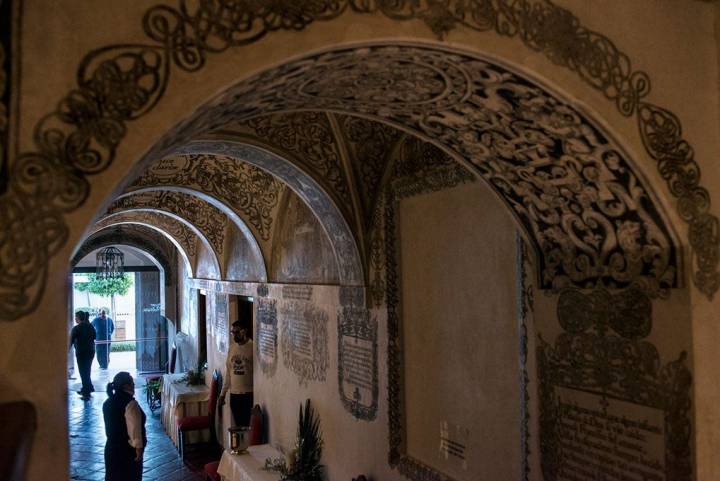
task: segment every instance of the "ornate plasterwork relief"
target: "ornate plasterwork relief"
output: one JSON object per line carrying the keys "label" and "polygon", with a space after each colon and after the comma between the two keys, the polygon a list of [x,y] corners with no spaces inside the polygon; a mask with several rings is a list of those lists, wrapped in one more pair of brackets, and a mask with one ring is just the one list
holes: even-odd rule
{"label": "ornate plasterwork relief", "polygon": [[283,188],[282,183],[269,174],[250,164],[224,156],[204,155],[184,155],[159,160],[145,170],[125,191],[130,192],[143,188],[160,186],[169,187],[186,187],[216,198],[230,207],[248,224],[257,238],[268,241],[271,237],[275,212],[280,194]]}
{"label": "ornate plasterwork relief", "polygon": [[338,266],[338,274],[339,282],[344,285],[361,285],[364,280],[364,273],[354,233],[350,228],[346,219],[336,204],[313,177],[291,162],[275,153],[238,139],[226,130],[221,133],[208,135],[207,140],[192,141],[177,150],[177,153],[188,154],[211,154],[217,156],[242,159],[271,173],[278,178],[303,201],[319,221],[328,237]]}
{"label": "ornate plasterwork relief", "polygon": [[[381,46],[331,51],[257,76],[230,90],[192,124],[193,130],[241,116],[249,109],[256,111],[310,108],[352,111],[384,121],[391,122],[431,139],[457,156],[470,162],[478,173],[497,190],[531,236],[539,255],[540,287],[550,290],[567,286],[590,287],[601,281],[610,287],[623,287],[637,282],[656,295],[678,285],[679,254],[663,218],[646,186],[621,148],[574,107],[509,70],[470,55],[419,46],[403,45],[389,47]],[[192,134],[181,130],[175,134],[182,139]]]}
{"label": "ornate plasterwork relief", "polygon": [[344,169],[340,151],[327,114],[322,112],[302,111],[255,117],[233,125],[233,132],[245,132],[259,142],[279,151],[282,155],[292,159],[307,170],[330,191],[346,213],[352,212],[352,206],[349,183]]}
{"label": "ornate plasterwork relief", "polygon": [[110,214],[137,209],[154,209],[168,212],[184,219],[198,229],[209,242],[219,258],[223,252],[226,226],[228,225],[228,219],[220,210],[196,197],[178,192],[157,192],[146,192],[122,197],[113,202],[105,214]]}
{"label": "ornate plasterwork relief", "polygon": [[[148,44],[104,45],[84,56],[77,70],[78,84],[34,128],[35,149],[22,154],[11,168],[9,189],[0,199],[0,217],[7,229],[0,238],[0,317],[14,321],[33,310],[41,298],[46,278],[45,259],[56,254],[68,239],[68,228],[63,216],[84,204],[90,188],[87,178],[109,167],[130,123],[152,110],[162,97],[175,69],[193,72],[202,69],[209,54],[252,43],[277,29],[299,30],[316,21],[330,21],[349,10],[364,14],[377,13],[396,20],[421,20],[441,38],[455,28],[489,31],[521,40],[526,47],[546,55],[553,62],[572,71],[615,104],[622,115],[635,116],[647,154],[658,163],[658,169],[677,201],[680,217],[688,223],[693,259],[693,281],[699,290],[711,298],[720,285],[718,217],[710,213],[709,192],[700,185],[699,168],[690,145],[684,140],[679,119],[671,112],[646,100],[652,83],[645,72],[633,70],[630,59],[605,36],[585,28],[573,14],[547,0],[483,1],[469,4],[455,0],[444,3],[429,1],[368,2],[355,0],[323,1],[291,8],[284,4],[242,3],[224,1],[178,6],[160,5],[148,8],[142,21]],[[428,95],[401,88],[404,81],[414,82],[422,72],[402,66],[394,82],[386,87],[397,88],[398,95],[376,113],[389,118],[398,104],[412,103]],[[373,102],[372,95],[382,86],[374,82],[378,78],[369,75],[362,79],[362,90],[350,81],[337,86],[352,96],[333,100],[344,111],[359,107],[355,91],[366,92],[364,101]],[[444,143],[443,129],[458,120],[440,107],[438,119],[425,118],[421,132]],[[265,109],[262,103],[243,105],[240,117],[248,117]],[[323,84],[317,81],[300,90],[311,98]],[[270,71],[263,81],[274,89],[280,86]],[[25,233],[29,225],[33,227],[36,242],[29,246]],[[625,239],[637,238],[635,225],[626,226]],[[629,245],[633,257],[648,255]],[[434,79],[442,82],[446,75],[437,70]],[[661,279],[666,270],[661,268],[653,277]],[[634,271],[634,258],[627,266]],[[367,64],[358,69],[373,70]],[[189,128],[199,122],[187,122]]]}

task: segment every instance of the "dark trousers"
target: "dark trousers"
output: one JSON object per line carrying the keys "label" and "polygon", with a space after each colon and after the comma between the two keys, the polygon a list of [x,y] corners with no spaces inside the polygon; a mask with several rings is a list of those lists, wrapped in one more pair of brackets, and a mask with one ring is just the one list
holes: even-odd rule
{"label": "dark trousers", "polygon": [[251,411],[253,406],[253,392],[241,394],[230,394],[230,407],[233,417],[235,426],[240,427],[248,427],[250,424]]}
{"label": "dark trousers", "polygon": [[109,355],[110,353],[109,344],[99,344],[96,346],[97,358],[100,367],[104,369],[108,368],[109,360]]}
{"label": "dark trousers", "polygon": [[81,390],[84,395],[94,391],[94,387],[91,380],[91,367],[95,352],[85,353],[75,353],[82,385],[82,389]]}
{"label": "dark trousers", "polygon": [[106,468],[105,481],[142,481],[143,463],[135,461],[136,451],[127,442],[119,445],[113,445],[106,442],[105,451],[105,466]]}

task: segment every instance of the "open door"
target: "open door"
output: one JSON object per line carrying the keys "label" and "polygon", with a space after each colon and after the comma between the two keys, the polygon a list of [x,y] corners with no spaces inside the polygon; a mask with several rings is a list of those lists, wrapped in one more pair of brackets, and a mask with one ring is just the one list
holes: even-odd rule
{"label": "open door", "polygon": [[139,373],[161,372],[165,370],[165,366],[168,359],[167,346],[167,323],[162,315],[160,296],[160,271],[144,271],[135,273],[136,325],[136,365]]}

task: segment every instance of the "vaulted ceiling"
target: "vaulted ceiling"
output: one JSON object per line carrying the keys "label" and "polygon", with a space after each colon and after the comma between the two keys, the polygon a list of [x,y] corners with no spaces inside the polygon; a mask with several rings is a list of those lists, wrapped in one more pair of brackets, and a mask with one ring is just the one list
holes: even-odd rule
{"label": "vaulted ceiling", "polygon": [[[591,287],[599,283],[619,287],[640,283],[653,293],[678,286],[681,260],[676,240],[650,190],[620,146],[575,107],[502,67],[475,58],[412,46],[381,47],[333,52],[299,64],[265,72],[234,87],[166,137],[157,151],[166,153],[147,160],[145,170],[127,184],[124,194],[112,204],[103,225],[117,216],[154,216],[179,246],[193,238],[207,247],[217,261],[217,276],[225,278],[229,260],[225,243],[229,233],[246,244],[241,250],[263,268],[252,269],[254,276],[271,281],[289,280],[277,271],[285,252],[317,258],[319,248],[332,251],[335,267],[329,268],[325,258],[305,281],[368,284],[374,221],[379,200],[396,178],[427,175],[427,166],[484,181],[502,197],[537,252],[540,287],[553,289],[565,286]],[[287,248],[284,229],[289,204],[311,213],[324,240],[303,252]],[[303,281],[295,272],[292,281]],[[188,259],[193,247],[186,245]]]}

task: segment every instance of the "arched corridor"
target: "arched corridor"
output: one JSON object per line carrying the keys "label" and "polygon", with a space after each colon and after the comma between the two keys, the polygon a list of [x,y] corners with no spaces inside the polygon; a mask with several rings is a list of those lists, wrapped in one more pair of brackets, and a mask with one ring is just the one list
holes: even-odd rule
{"label": "arched corridor", "polygon": [[[67,423],[49,412],[67,399],[24,388],[14,372],[24,370],[65,392],[63,372],[41,368],[34,354],[19,354],[25,325],[68,303],[55,288],[82,257],[102,246],[125,245],[148,252],[164,273],[160,291],[169,351],[179,334],[184,345],[176,373],[206,362],[205,384],[211,386],[213,371],[223,372],[233,344],[232,322],[244,322],[254,342],[254,399],[266,417],[265,442],[284,452],[293,449],[298,405],[310,398],[321,419],[326,480],[349,480],[362,474],[373,480],[505,480],[652,479],[711,481],[716,473],[717,381],[709,343],[720,335],[713,313],[717,298],[718,235],[713,203],[720,180],[709,162],[720,146],[700,130],[695,115],[717,132],[716,76],[689,57],[680,33],[693,17],[706,28],[718,21],[718,5],[693,1],[684,19],[669,20],[679,7],[646,6],[652,21],[642,22],[643,8],[612,3],[601,21],[583,0],[514,2],[394,2],[319,2],[315,5],[253,7],[226,1],[127,7],[108,46],[96,47],[92,35],[70,46],[90,45],[67,92],[24,97],[35,132],[6,166],[9,180],[0,202],[5,227],[0,260],[0,312],[10,335],[1,343],[14,353],[0,360],[9,398],[32,399],[40,414],[34,452],[49,439],[64,443]],[[661,42],[672,59],[681,58],[708,102],[700,102],[666,71],[656,52],[628,47],[630,28],[644,43]],[[717,40],[696,31],[699,55],[717,62]],[[27,479],[43,479],[48,467],[33,454]],[[44,20],[59,34],[64,29],[36,6],[21,15]],[[111,14],[80,7],[67,13],[77,21]],[[219,405],[220,433],[230,427],[230,407]],[[21,219],[39,230],[27,246],[19,241],[28,229]],[[48,343],[65,337],[61,328],[48,328]],[[81,408],[71,401],[69,429]],[[141,18],[142,33],[123,32]],[[33,29],[25,35],[35,57]],[[25,73],[29,93],[37,75]]]}

